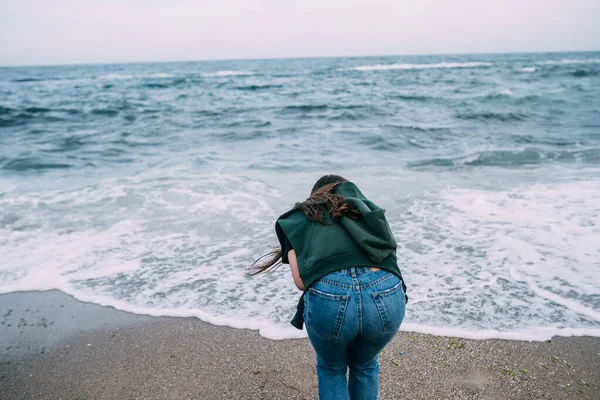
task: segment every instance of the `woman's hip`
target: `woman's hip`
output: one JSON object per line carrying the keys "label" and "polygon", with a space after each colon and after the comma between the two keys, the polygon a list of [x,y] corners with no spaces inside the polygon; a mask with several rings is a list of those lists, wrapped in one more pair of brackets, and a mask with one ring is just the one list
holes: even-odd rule
{"label": "woman's hip", "polygon": [[381,270],[368,272],[357,268],[333,272],[316,281],[308,290],[305,296],[305,321],[308,329],[314,334],[323,339],[336,339],[342,336],[355,336],[362,333],[383,334],[397,331],[404,316],[405,300],[401,279],[395,274]]}

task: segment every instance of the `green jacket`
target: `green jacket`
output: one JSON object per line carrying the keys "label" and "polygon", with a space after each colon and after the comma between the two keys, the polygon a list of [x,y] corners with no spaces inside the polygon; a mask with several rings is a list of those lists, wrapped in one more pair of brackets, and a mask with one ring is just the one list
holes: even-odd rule
{"label": "green jacket", "polygon": [[[306,291],[316,280],[333,271],[354,266],[375,267],[389,271],[401,277],[401,273],[397,265],[396,250],[397,244],[384,214],[385,210],[368,200],[353,182],[344,182],[336,187],[336,192],[346,199],[361,215],[357,221],[343,216],[339,223],[332,220],[325,224],[311,221],[299,210],[293,209],[280,216],[276,223],[276,232],[282,247],[287,237],[295,251],[298,265],[299,274]],[[303,294],[299,301],[296,314],[290,323],[298,329],[302,329],[304,304]],[[283,255],[283,261],[287,260],[287,255]]]}

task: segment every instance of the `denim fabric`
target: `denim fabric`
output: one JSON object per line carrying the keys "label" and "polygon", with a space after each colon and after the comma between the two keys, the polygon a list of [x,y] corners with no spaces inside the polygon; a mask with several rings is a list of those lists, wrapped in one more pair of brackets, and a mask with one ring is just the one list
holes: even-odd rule
{"label": "denim fabric", "polygon": [[[304,317],[309,338],[316,352],[319,400],[369,400],[377,398],[378,386],[378,354],[397,332],[404,317],[405,309],[405,298],[401,280],[397,275],[383,270],[374,271],[365,267],[353,267],[332,272],[317,280],[308,290],[305,296],[305,304]],[[346,375],[349,367],[348,381]]]}

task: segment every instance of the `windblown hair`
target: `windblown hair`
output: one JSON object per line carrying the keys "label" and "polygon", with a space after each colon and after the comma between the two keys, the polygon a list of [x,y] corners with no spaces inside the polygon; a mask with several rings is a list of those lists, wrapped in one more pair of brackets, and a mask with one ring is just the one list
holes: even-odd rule
{"label": "windblown hair", "polygon": [[[318,180],[312,188],[310,196],[305,201],[296,203],[294,208],[303,212],[309,220],[323,224],[330,224],[334,221],[337,222],[343,217],[347,217],[355,220],[360,218],[359,212],[341,196],[335,192],[335,188],[340,184],[348,180],[344,178],[336,175],[325,175]],[[282,250],[279,246],[256,260],[244,273],[247,276],[253,276],[266,271],[273,271],[282,265]]]}

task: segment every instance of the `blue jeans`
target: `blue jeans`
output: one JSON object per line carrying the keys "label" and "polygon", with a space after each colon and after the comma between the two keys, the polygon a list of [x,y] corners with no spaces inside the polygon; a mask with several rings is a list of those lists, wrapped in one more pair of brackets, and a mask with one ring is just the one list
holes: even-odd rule
{"label": "blue jeans", "polygon": [[[378,388],[378,354],[397,332],[404,317],[405,309],[405,297],[400,277],[383,270],[374,271],[365,267],[353,267],[329,273],[315,282],[308,290],[305,296],[304,318],[309,338],[316,352],[319,399],[324,400],[369,400],[377,398]],[[347,382],[346,375],[349,367],[349,378]]]}

